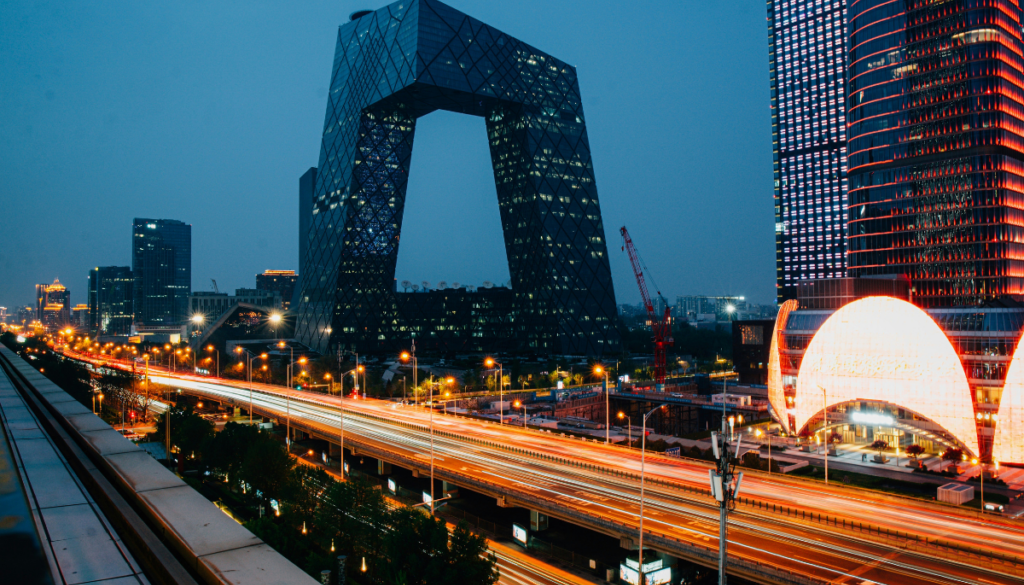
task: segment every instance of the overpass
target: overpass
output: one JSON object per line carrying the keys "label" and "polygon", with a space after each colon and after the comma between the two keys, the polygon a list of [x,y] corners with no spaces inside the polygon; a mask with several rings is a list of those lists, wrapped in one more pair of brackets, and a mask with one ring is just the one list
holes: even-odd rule
{"label": "overpass", "polygon": [[[730,523],[730,574],[763,583],[1019,583],[1024,576],[1024,523],[927,502],[747,471],[740,501]],[[435,478],[489,495],[507,506],[520,506],[619,538],[626,549],[637,546],[640,456],[634,451],[596,441],[435,413],[433,423]],[[251,393],[253,413],[281,421],[290,415],[292,427],[337,445],[340,439],[339,411],[344,410],[345,448],[424,474],[430,472],[430,429],[428,410],[384,401],[344,398],[255,384]],[[718,511],[706,488],[709,463],[649,455],[646,463],[645,546],[708,567],[717,562]],[[249,409],[250,391],[244,382],[168,373],[150,368],[152,381],[180,388],[185,393]],[[75,355],[77,359],[99,364],[95,359]],[[106,359],[105,366],[126,367]]]}

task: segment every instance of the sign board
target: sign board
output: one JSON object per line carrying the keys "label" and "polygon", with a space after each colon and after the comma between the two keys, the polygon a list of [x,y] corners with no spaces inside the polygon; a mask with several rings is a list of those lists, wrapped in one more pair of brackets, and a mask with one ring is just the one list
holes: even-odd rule
{"label": "sign board", "polygon": [[392,478],[388,478],[388,487],[390,492],[394,494],[397,493],[397,485],[394,479]]}
{"label": "sign board", "polygon": [[141,336],[131,336],[128,338],[128,342],[134,344],[138,344],[142,342],[142,340]]}
{"label": "sign board", "polygon": [[513,538],[517,541],[526,546],[528,542],[528,535],[527,530],[517,524],[513,524]]}
{"label": "sign board", "polygon": [[422,494],[423,503],[428,504],[430,504],[432,500],[430,493],[427,491],[423,491]]}
{"label": "sign board", "polygon": [[[650,572],[646,572],[644,576],[645,585],[662,585],[671,583],[671,567],[666,567]],[[625,564],[620,564],[620,576],[623,582],[633,585],[639,585],[639,575],[636,569]],[[638,564],[634,560],[633,565]]]}
{"label": "sign board", "polygon": [[667,448],[664,452],[665,456],[680,457],[681,455],[681,447],[677,446],[675,447]]}
{"label": "sign board", "polygon": [[557,383],[557,389],[562,390],[560,389],[564,389],[564,385],[563,381],[559,380]]}

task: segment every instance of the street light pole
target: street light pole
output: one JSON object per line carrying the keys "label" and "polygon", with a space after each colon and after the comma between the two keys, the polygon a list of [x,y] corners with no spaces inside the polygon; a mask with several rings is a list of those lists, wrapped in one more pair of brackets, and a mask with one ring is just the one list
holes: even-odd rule
{"label": "street light pole", "polygon": [[823,393],[823,437],[825,444],[824,464],[825,476],[825,482],[827,486],[829,482],[828,477],[828,466],[829,444],[828,430],[827,407],[827,391],[825,387],[819,386]]}
{"label": "street light pole", "polygon": [[646,428],[646,421],[651,415],[665,407],[664,404],[656,407],[644,415],[642,421],[642,437],[641,460],[640,505],[639,528],[638,567],[638,572],[639,576],[638,583],[643,584],[645,581],[643,567],[643,547],[644,531],[643,527],[644,517],[645,472],[645,450]]}
{"label": "street light pole", "polygon": [[434,450],[433,407],[432,399],[433,385],[433,381],[431,378],[429,399],[430,409],[430,421],[429,425],[430,435],[430,496],[431,500],[430,505],[431,516],[433,517],[435,512],[434,479]]}

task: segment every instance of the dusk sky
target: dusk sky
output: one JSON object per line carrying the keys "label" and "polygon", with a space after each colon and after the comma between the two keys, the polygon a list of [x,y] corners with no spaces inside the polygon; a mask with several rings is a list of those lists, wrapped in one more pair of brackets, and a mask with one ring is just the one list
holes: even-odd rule
{"label": "dusk sky", "polygon": [[[132,217],[178,219],[193,225],[192,288],[209,291],[214,278],[222,292],[255,285],[255,274],[266,269],[297,269],[298,179],[318,158],[337,29],[354,10],[386,5],[349,1],[164,3],[107,1],[101,2],[4,2],[0,10],[0,304],[12,309],[32,302],[32,285],[58,279],[72,290],[72,303],[86,303],[87,272],[95,266],[129,265]],[[759,303],[774,303],[774,251],[767,28],[764,3],[744,1],[453,0],[448,4],[577,67],[618,303],[637,303],[640,297],[617,230],[626,224],[664,296],[737,294]],[[418,121],[396,278],[400,280],[478,284],[486,280],[501,284],[509,279],[483,119],[439,111]]]}

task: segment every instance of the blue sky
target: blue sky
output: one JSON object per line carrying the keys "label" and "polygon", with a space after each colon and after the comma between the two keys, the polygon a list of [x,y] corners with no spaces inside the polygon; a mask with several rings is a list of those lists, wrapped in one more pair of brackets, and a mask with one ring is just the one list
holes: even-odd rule
{"label": "blue sky", "polygon": [[[72,302],[84,303],[87,272],[96,265],[130,265],[131,219],[136,216],[178,219],[193,224],[193,290],[209,290],[211,278],[224,290],[255,286],[254,275],[266,269],[296,269],[298,177],[317,162],[337,28],[353,10],[385,5],[349,1],[165,3],[108,1],[100,2],[4,2],[0,9],[0,305],[11,307],[31,301],[33,284],[60,278],[72,291]],[[625,224],[664,294],[738,294],[760,303],[774,302],[774,243],[766,13],[762,2],[692,0],[616,2],[597,0],[452,0],[452,6],[578,67],[618,303],[640,300],[617,230]],[[418,122],[397,275],[398,280],[479,284],[508,280],[483,119],[439,111]]]}

